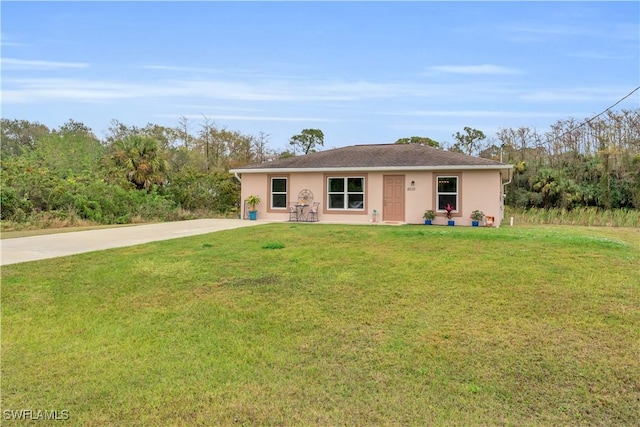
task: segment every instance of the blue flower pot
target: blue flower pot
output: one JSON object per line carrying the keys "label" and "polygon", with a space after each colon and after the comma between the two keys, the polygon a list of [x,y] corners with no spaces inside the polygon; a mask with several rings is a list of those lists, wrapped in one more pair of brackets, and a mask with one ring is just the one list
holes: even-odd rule
{"label": "blue flower pot", "polygon": [[426,219],[424,223],[426,225],[432,225],[432,220],[428,219]]}
{"label": "blue flower pot", "polygon": [[453,220],[448,220],[448,226],[453,226],[455,225],[455,221]]}
{"label": "blue flower pot", "polygon": [[472,221],[472,226],[474,227],[478,227],[479,225],[479,221],[475,220]]}
{"label": "blue flower pot", "polygon": [[252,220],[257,220],[257,211],[249,211],[249,219]]}

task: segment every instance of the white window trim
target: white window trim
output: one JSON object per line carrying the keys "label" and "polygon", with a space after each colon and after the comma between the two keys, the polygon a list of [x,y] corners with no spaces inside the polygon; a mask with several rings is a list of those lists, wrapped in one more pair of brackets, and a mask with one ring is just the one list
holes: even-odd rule
{"label": "white window trim", "polygon": [[[365,211],[366,191],[366,181],[364,176],[327,176],[326,178],[327,192],[326,196],[327,198],[326,202],[327,210],[334,211],[345,211],[352,212]],[[331,194],[343,194],[344,196],[345,203],[347,206],[342,208],[334,208],[330,207],[329,199]],[[359,208],[352,208],[348,207],[348,199],[349,194],[362,194],[363,202],[362,206]],[[362,180],[363,192],[348,192],[348,179],[352,179],[357,178]],[[344,186],[345,190],[342,192],[334,192],[330,191],[330,185],[329,181],[332,179],[342,179],[344,182]]]}
{"label": "white window trim", "polygon": [[[272,176],[269,183],[270,187],[270,199],[269,201],[270,205],[270,209],[275,210],[287,210],[287,205],[285,201],[285,206],[281,207],[275,207],[273,204],[274,199],[274,195],[280,195],[285,194],[285,200],[288,200],[288,185],[289,187],[288,177],[280,176]],[[273,183],[275,179],[279,179],[285,180],[285,192],[277,192],[273,191]]]}
{"label": "white window trim", "polygon": [[[438,175],[436,178],[436,207],[439,207],[439,195],[455,195],[455,203],[456,209],[453,210],[452,213],[458,213],[459,211],[458,209],[460,205],[459,196],[459,187],[460,179],[458,176],[442,175]],[[438,188],[439,188],[438,184],[441,179],[450,179],[452,178],[456,179],[456,192],[440,192]],[[437,212],[446,212],[446,209],[436,209]]]}

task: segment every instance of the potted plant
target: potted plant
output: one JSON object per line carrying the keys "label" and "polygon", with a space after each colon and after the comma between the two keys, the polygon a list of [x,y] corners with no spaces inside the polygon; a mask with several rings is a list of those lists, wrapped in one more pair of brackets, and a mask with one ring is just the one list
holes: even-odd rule
{"label": "potted plant", "polygon": [[452,213],[455,209],[451,204],[447,204],[445,207],[446,214],[445,214],[448,220],[448,225],[450,226],[454,226],[456,221],[452,220]]}
{"label": "potted plant", "polygon": [[425,225],[430,225],[432,224],[432,220],[436,218],[435,217],[436,215],[434,210],[426,210],[424,213],[423,217],[425,220]]}
{"label": "potted plant", "polygon": [[261,203],[261,198],[257,195],[251,195],[246,199],[246,203],[249,210],[249,219],[252,220],[256,220],[257,218],[257,213],[256,206]]}
{"label": "potted plant", "polygon": [[483,220],[484,216],[484,214],[482,211],[478,210],[474,210],[471,215],[472,222],[472,226],[476,227],[479,226],[479,222]]}

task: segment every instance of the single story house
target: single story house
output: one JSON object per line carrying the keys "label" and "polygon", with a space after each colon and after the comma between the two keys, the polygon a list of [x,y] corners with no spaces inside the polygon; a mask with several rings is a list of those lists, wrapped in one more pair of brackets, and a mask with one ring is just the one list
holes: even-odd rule
{"label": "single story house", "polygon": [[[303,195],[320,203],[317,216],[317,220],[331,222],[416,224],[424,223],[423,215],[426,210],[434,210],[438,214],[433,224],[447,224],[445,207],[448,203],[453,207],[452,218],[457,225],[471,225],[471,212],[478,210],[495,219],[495,225],[499,225],[504,213],[504,185],[511,181],[512,166],[496,161],[414,144],[368,144],[343,147],[242,167],[230,170],[241,182],[241,199],[245,200],[250,195],[258,195],[262,201],[257,207],[257,219],[287,221],[290,217],[289,207]],[[246,218],[246,204],[241,217]]]}

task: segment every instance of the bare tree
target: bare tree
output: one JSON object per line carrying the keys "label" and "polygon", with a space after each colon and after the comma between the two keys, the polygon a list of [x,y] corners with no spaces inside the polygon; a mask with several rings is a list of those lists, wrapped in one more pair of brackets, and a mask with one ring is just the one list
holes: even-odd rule
{"label": "bare tree", "polygon": [[178,131],[184,144],[185,149],[189,150],[189,143],[191,139],[191,137],[189,133],[188,124],[188,118],[184,116],[180,116],[179,120],[178,121]]}
{"label": "bare tree", "polygon": [[210,171],[210,151],[211,139],[212,133],[216,131],[215,127],[211,121],[207,116],[203,115],[203,120],[204,122],[201,126],[200,139],[204,147],[205,165],[205,169],[207,172]]}

